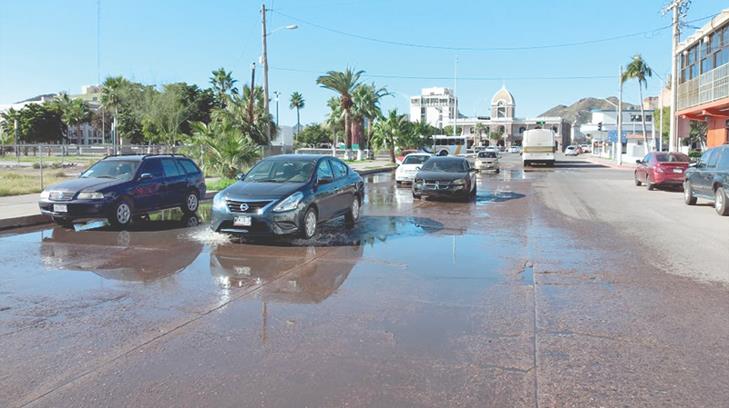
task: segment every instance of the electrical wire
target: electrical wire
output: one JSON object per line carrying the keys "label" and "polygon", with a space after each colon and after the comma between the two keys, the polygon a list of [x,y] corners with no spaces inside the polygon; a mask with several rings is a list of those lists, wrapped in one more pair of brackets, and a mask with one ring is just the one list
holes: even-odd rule
{"label": "electrical wire", "polygon": [[[524,51],[529,50],[563,48],[596,44],[640,36],[654,35],[664,30],[671,28],[672,24],[665,25],[656,29],[619,35],[597,39],[565,43],[537,45],[506,47],[478,47],[456,46],[444,46],[431,44],[413,43],[382,39],[344,31],[324,26],[301,18],[286,14],[276,10],[271,11],[282,16],[319,29],[340,35],[367,41],[396,46],[426,49],[432,49],[456,51]],[[712,18],[720,13],[716,13],[708,16],[683,22],[686,24],[700,21]]]}
{"label": "electrical wire", "polygon": [[[459,76],[457,80],[474,81],[496,81],[535,80],[579,80],[604,79],[613,78],[615,75],[582,75],[578,76],[523,76],[505,77],[501,76],[495,77],[464,76],[464,77]],[[390,79],[403,79],[426,80],[452,80],[453,76],[421,76],[409,75],[387,74],[369,74],[365,72],[361,75],[364,77]],[[326,74],[322,71],[306,70],[294,68],[280,67],[276,67],[270,66],[270,70],[290,72],[295,72],[319,75]]]}

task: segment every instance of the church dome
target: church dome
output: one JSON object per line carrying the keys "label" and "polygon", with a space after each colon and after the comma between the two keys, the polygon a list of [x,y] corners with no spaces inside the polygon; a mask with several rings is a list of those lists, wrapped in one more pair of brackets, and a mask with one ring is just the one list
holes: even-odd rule
{"label": "church dome", "polygon": [[501,105],[510,106],[514,106],[515,102],[513,96],[503,84],[501,88],[494,95],[491,102],[492,106],[497,106],[501,101]]}

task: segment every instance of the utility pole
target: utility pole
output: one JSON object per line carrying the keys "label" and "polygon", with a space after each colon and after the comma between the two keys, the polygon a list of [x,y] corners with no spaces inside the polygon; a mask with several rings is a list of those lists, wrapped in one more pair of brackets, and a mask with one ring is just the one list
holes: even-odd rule
{"label": "utility pole", "polygon": [[454,104],[453,136],[456,137],[457,135],[457,122],[458,110],[457,87],[457,71],[458,59],[456,56],[454,64],[454,90],[453,94],[454,98]]}
{"label": "utility pole", "polygon": [[19,130],[18,121],[16,118],[14,121],[14,133],[15,149],[14,147],[16,157],[16,161],[20,162],[19,157],[19,148],[18,144],[19,140]]}
{"label": "utility pole", "polygon": [[[659,106],[660,110],[659,115],[659,142],[658,140],[659,147],[659,151],[663,152],[663,121],[664,123],[663,116],[663,96],[662,98],[663,91],[663,87],[661,88],[661,92],[659,95]],[[655,121],[655,116],[654,119]]]}
{"label": "utility pole", "polygon": [[263,75],[264,107],[264,119],[266,122],[266,128],[267,144],[270,145],[271,139],[271,132],[270,123],[268,122],[269,108],[268,62],[267,57],[267,37],[266,14],[267,10],[264,3],[261,7],[262,23],[262,53],[261,62],[263,66]]}
{"label": "utility pole", "polygon": [[249,98],[248,113],[249,123],[253,126],[254,118],[254,109],[253,111],[254,106],[255,92],[254,94],[255,88],[255,71],[256,65],[254,61],[251,65],[251,76],[250,93]]}
{"label": "utility pole", "polygon": [[279,127],[279,102],[280,92],[278,91],[274,91],[273,93],[275,97],[276,107],[276,126]]}
{"label": "utility pole", "polygon": [[672,14],[672,41],[671,64],[671,91],[669,137],[669,151],[674,152],[679,151],[679,144],[677,126],[676,110],[677,104],[677,92],[678,82],[676,52],[680,38],[680,30],[679,26],[680,20],[680,16],[685,14],[688,10],[691,0],[671,0],[671,2],[664,7],[662,13],[666,14],[670,11]]}
{"label": "utility pole", "polygon": [[623,83],[622,79],[623,73],[623,67],[621,64],[619,71],[619,97],[618,104],[617,125],[615,149],[615,157],[619,166],[622,165],[622,105]]}

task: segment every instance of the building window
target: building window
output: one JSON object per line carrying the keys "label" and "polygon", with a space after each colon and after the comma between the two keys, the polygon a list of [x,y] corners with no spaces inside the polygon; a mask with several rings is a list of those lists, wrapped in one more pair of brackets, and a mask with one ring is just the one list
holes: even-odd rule
{"label": "building window", "polygon": [[505,118],[506,116],[506,108],[504,105],[503,101],[499,101],[497,104],[497,118]]}

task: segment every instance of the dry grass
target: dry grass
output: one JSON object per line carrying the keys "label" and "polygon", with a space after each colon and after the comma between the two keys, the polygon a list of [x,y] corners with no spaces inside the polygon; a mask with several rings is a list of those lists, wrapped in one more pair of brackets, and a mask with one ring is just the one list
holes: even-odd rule
{"label": "dry grass", "polygon": [[[0,197],[5,196],[39,193],[42,191],[39,174],[23,174],[12,172],[0,172]],[[68,179],[63,172],[46,172],[44,175],[44,186],[51,185]]]}

